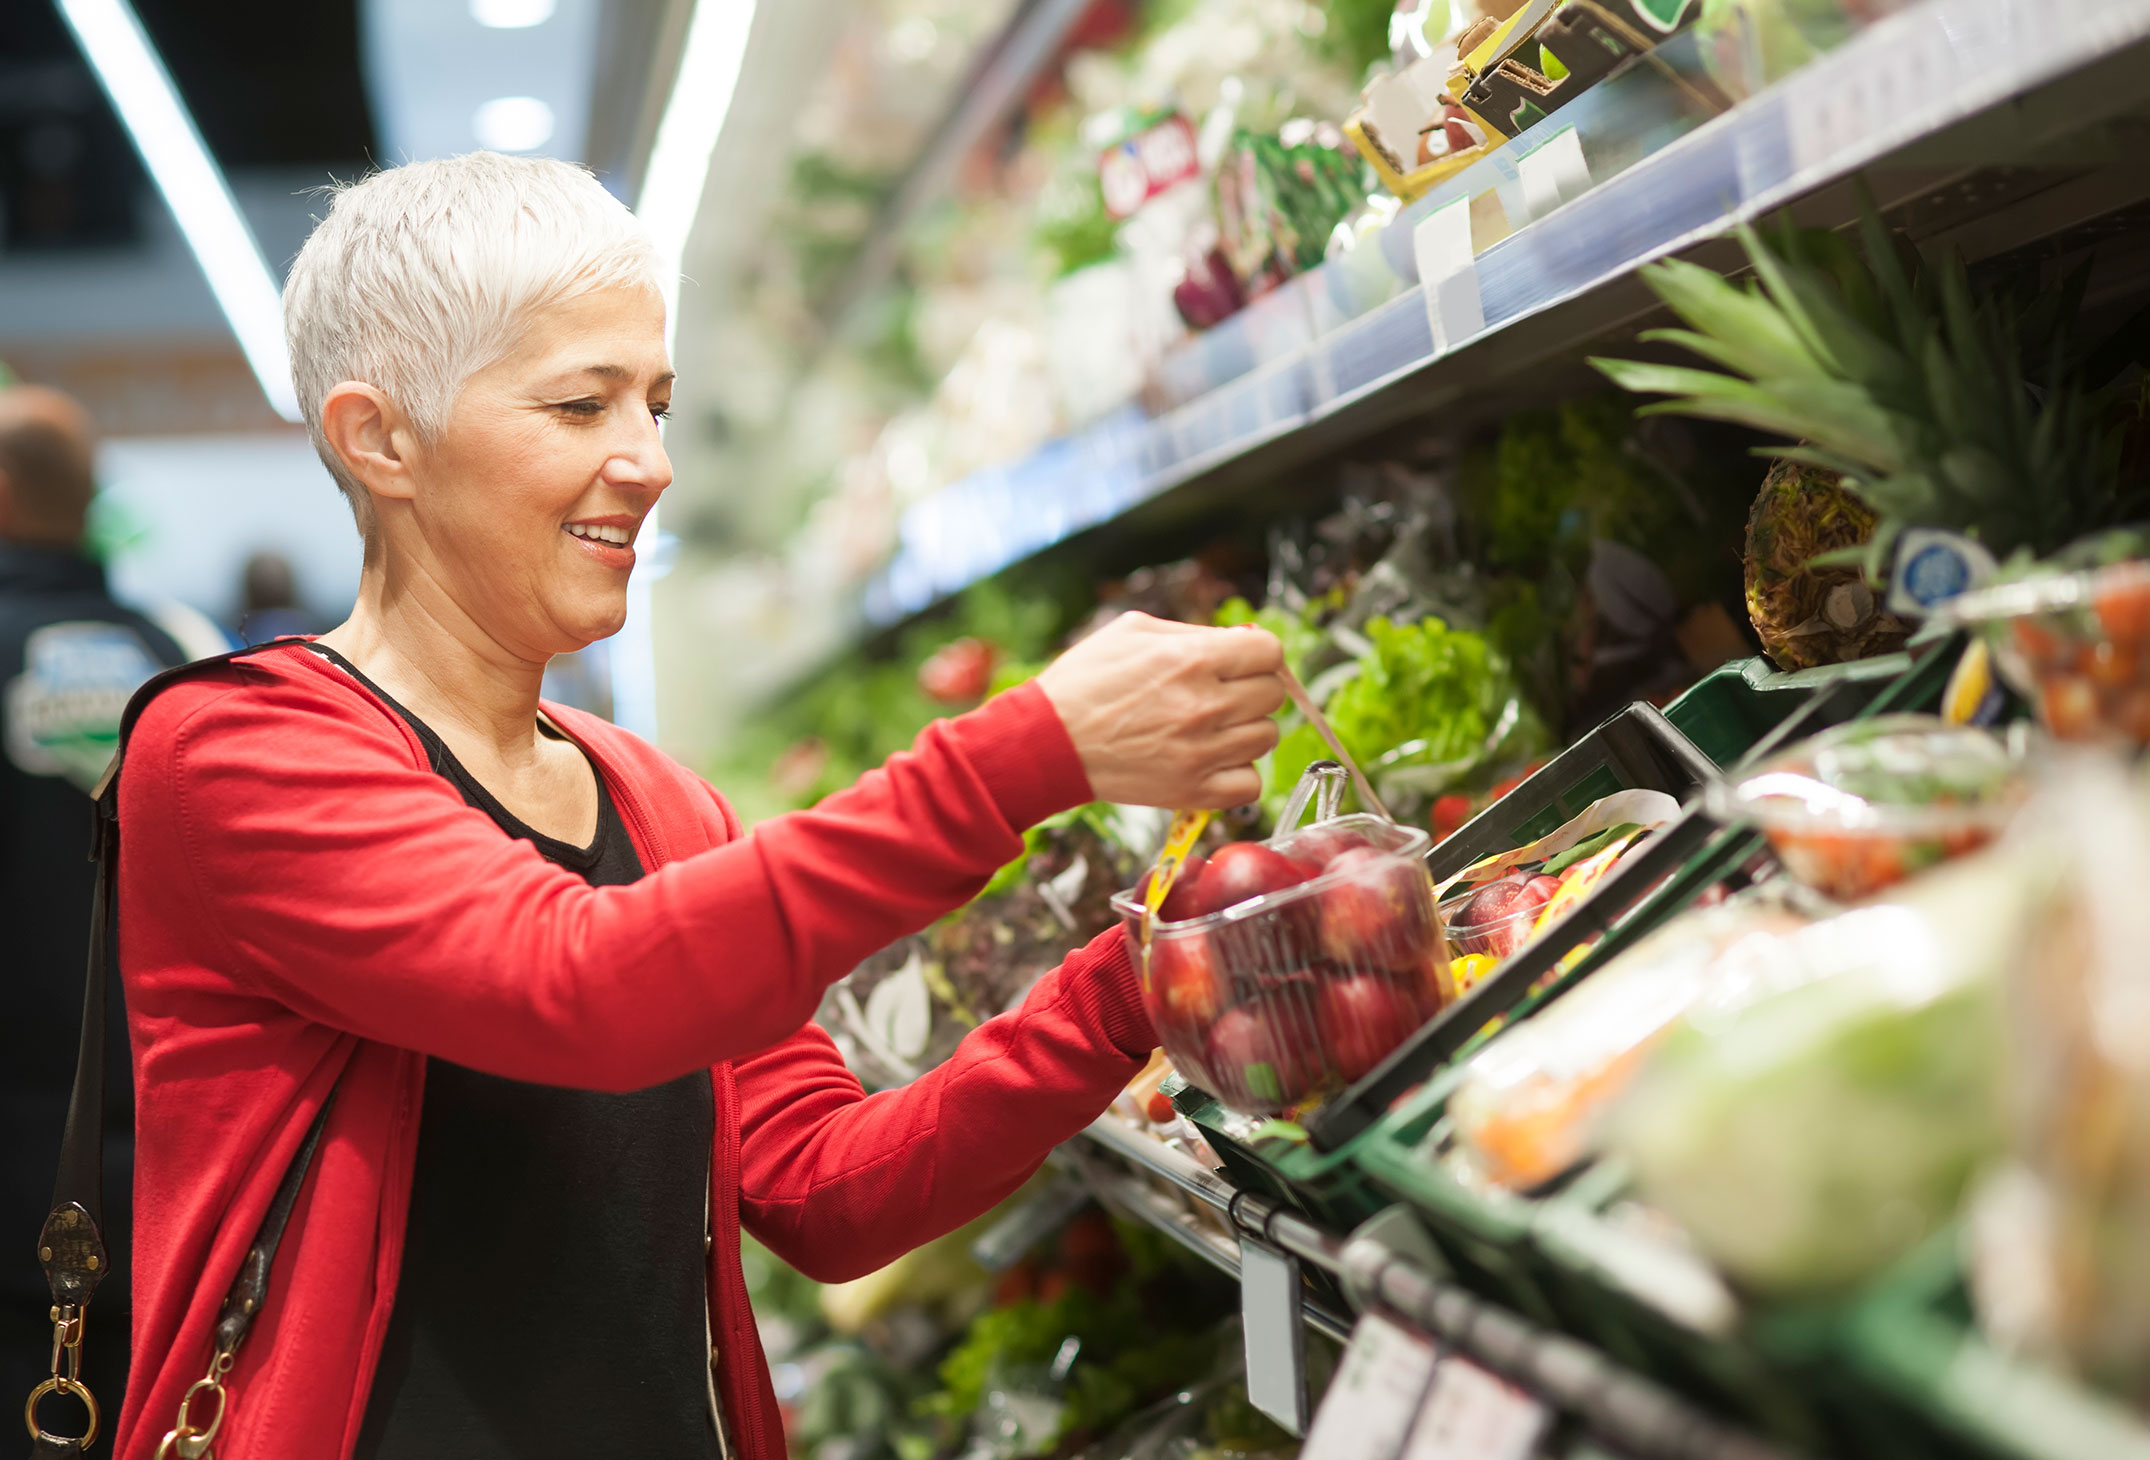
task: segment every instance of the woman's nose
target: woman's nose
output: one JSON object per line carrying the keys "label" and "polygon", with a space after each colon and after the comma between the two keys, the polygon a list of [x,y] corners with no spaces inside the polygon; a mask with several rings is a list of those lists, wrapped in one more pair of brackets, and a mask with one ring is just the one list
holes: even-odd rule
{"label": "woman's nose", "polygon": [[644,416],[642,425],[627,439],[620,442],[606,464],[604,475],[608,484],[627,489],[638,489],[654,496],[667,488],[673,480],[673,471],[663,445],[657,420]]}

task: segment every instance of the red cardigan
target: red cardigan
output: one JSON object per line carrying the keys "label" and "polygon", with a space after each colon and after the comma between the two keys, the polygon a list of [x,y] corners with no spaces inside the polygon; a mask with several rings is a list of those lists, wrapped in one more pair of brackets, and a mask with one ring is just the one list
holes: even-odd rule
{"label": "red cardigan", "polygon": [[276,1264],[270,1298],[234,1371],[231,1418],[215,1446],[223,1460],[335,1460],[353,1449],[398,1276],[427,1055],[524,1081],[629,1091],[712,1066],[716,1104],[709,1294],[723,1405],[745,1457],[782,1460],[782,1430],[738,1262],[741,1225],[810,1276],[833,1281],[863,1274],[989,1208],[1107,1105],[1155,1042],[1118,935],[1106,934],[1042,981],[1022,1007],[974,1030],[950,1062],[904,1089],[867,1097],[810,1017],[824,988],[867,955],[962,903],[1019,850],[1021,829],[1090,795],[1079,760],[1046,696],[1029,686],[924,732],[913,749],[814,810],[771,820],[748,835],[711,787],[635,737],[590,716],[546,706],[597,764],[650,874],[633,886],[592,888],[463,802],[397,715],[340,670],[297,646],[274,648],[170,688],[135,727],[121,788],[120,945],[138,1092],[133,1279],[134,1369],[114,1449],[120,1460],[147,1460],[210,1355],[213,1317],[294,1150],[337,1077],[342,1089]]}

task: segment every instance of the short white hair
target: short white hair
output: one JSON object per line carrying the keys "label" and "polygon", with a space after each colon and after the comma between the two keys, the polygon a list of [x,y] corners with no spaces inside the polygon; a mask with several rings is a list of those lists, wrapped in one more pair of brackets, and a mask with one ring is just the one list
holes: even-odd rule
{"label": "short white hair", "polygon": [[559,160],[479,152],[380,170],[338,190],[293,263],[284,290],[285,326],[297,396],[316,451],[365,524],[366,494],[325,441],[321,413],[328,391],[346,380],[372,384],[398,405],[423,439],[437,439],[465,382],[513,351],[532,312],[591,290],[624,286],[660,290],[654,248],[640,222],[585,169]]}

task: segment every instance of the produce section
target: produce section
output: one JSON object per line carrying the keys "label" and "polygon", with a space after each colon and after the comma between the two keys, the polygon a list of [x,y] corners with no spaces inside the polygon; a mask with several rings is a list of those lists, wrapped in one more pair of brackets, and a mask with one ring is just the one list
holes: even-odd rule
{"label": "produce section", "polygon": [[[806,1395],[841,1370],[857,1397],[793,1417],[795,1449],[811,1456],[1194,1456],[2082,1460],[2150,1454],[2150,1291],[2140,1253],[2144,923],[2127,879],[2150,871],[2150,631],[2145,106],[2128,81],[2150,53],[2150,9],[2009,0],[1191,4],[1018,6],[978,62],[960,167],[929,143],[859,217],[784,376],[798,387],[711,459],[747,471],[781,451],[813,503],[772,536],[682,513],[683,564],[657,591],[767,627],[760,703],[709,738],[711,776],[755,816],[815,803],[942,716],[983,704],[1121,612],[1273,632],[1297,687],[1254,803],[1208,817],[1098,804],[1049,820],[971,904],[870,959],[825,997],[819,1019],[869,1088],[913,1081],[1077,947],[1118,930],[1160,1048],[1118,1101],[1002,1210],[948,1242],[969,1297],[914,1273],[884,1316],[839,1332],[824,1292],[788,1355]],[[766,268],[804,301],[811,248]]]}

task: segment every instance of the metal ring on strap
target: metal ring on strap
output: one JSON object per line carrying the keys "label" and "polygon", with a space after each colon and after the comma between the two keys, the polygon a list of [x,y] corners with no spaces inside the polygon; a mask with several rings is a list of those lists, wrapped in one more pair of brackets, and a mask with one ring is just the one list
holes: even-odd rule
{"label": "metal ring on strap", "polygon": [[[99,1432],[100,1408],[88,1387],[80,1382],[55,1376],[44,1380],[31,1391],[24,1409],[26,1427],[34,1442],[76,1447],[86,1452]],[[78,1438],[52,1434],[43,1430],[38,1422],[36,1413],[39,1402],[49,1394],[78,1395],[87,1412],[88,1425],[85,1433]]]}

